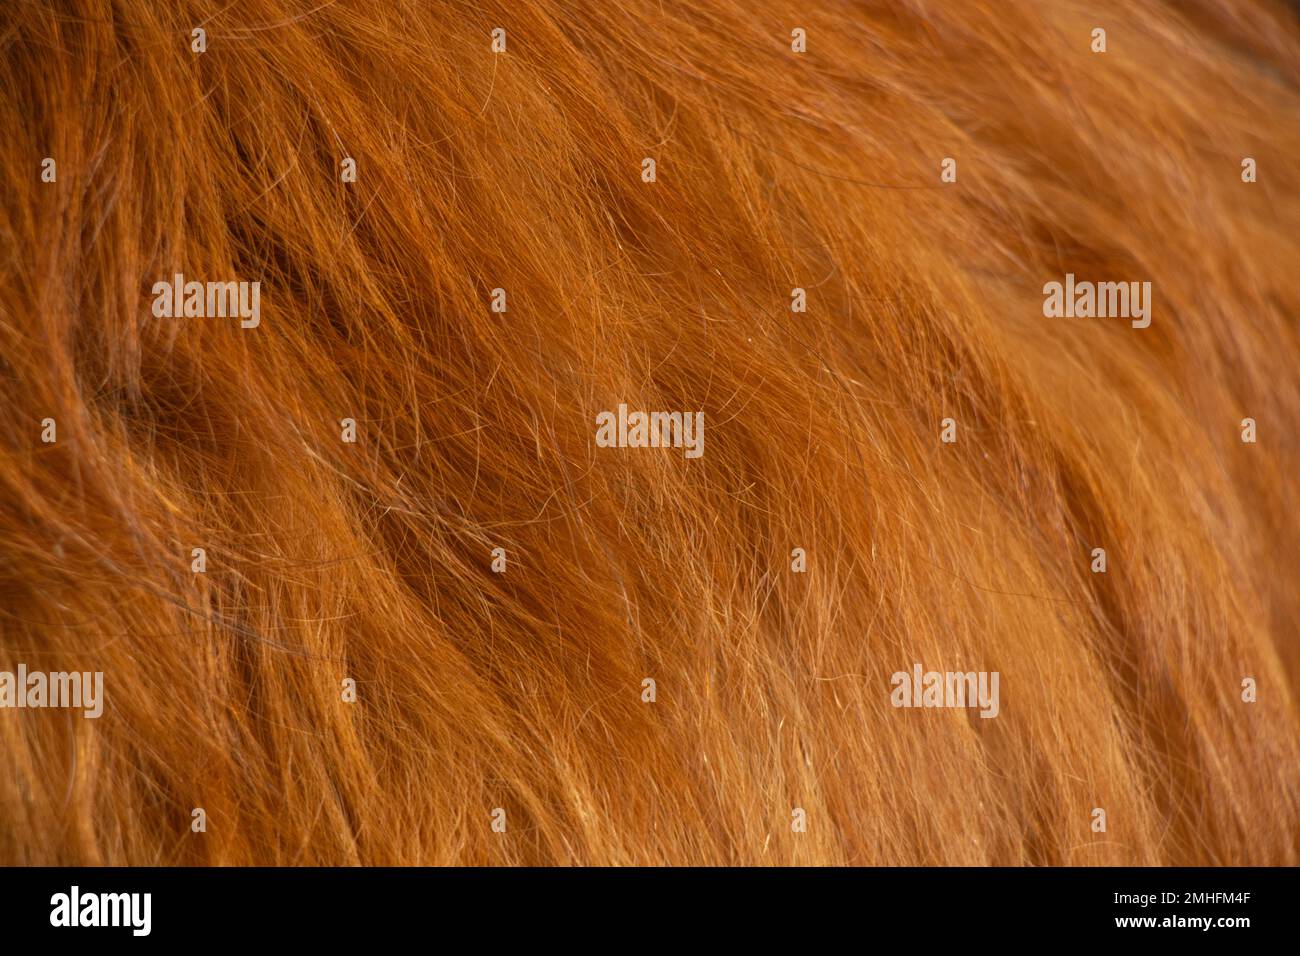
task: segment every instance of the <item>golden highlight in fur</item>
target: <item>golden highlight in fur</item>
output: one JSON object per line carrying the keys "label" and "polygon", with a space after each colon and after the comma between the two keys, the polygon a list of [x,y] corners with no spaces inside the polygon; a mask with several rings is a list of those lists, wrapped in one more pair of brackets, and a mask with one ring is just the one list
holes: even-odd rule
{"label": "golden highlight in fur", "polygon": [[[527,0],[504,2],[17,0],[0,12],[0,244],[0,810],[0,864],[1296,864],[1300,859],[1299,588],[1300,34],[1294,9],[1273,0],[898,0],[870,2]],[[1049,285],[1069,283],[1068,310],[1049,306]]]}

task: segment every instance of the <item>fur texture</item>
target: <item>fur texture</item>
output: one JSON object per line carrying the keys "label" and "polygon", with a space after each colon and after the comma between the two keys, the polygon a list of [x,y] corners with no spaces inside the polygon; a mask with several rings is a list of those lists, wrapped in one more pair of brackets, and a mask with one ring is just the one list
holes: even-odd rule
{"label": "fur texture", "polygon": [[[0,709],[0,864],[1294,864],[1300,861],[1297,440],[1300,411],[1300,43],[1293,9],[1263,0],[897,0],[893,2],[494,2],[21,0],[0,13],[0,666],[104,672],[106,713]],[[1043,317],[1043,284],[1064,276],[1152,282],[1154,322]],[[618,407],[706,412],[707,452],[596,447],[594,418]],[[261,282],[261,323],[152,315],[150,286],[174,276]],[[891,707],[890,674],[924,668],[1001,673],[1001,713]],[[1258,443],[1240,441],[1244,417],[1258,420]],[[1258,161],[1258,183],[1241,181],[1242,158]],[[1107,52],[1091,52],[1092,28],[1107,29]]]}

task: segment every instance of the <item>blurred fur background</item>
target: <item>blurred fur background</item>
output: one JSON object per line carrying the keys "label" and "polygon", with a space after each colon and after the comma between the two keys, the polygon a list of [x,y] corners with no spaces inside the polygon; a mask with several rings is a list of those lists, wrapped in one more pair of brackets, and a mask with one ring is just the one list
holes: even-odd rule
{"label": "blurred fur background", "polygon": [[[0,668],[104,671],[107,709],[98,721],[67,710],[0,710],[0,864],[1296,864],[1300,859],[1298,414],[1300,410],[1300,35],[1292,6],[1267,0],[894,0],[890,2],[529,2],[9,0],[0,24]],[[706,454],[595,447],[593,416],[618,406],[706,411]],[[889,675],[912,667],[1001,672],[1001,714],[891,708]],[[1042,317],[1042,286],[1069,271],[1082,279],[1152,281],[1154,323]],[[261,280],[262,320],[153,317],[149,287],[179,272],[198,280]],[[958,160],[958,183],[939,182],[942,158]],[[942,418],[958,421],[958,443],[939,443]],[[791,288],[807,288],[808,312],[790,312]],[[1107,549],[1108,573],[1090,572],[1091,548]],[[1258,444],[1240,441],[1242,418],[1258,420]],[[1258,183],[1241,182],[1242,157],[1258,160]],[[808,573],[791,572],[792,548],[807,549]],[[495,287],[508,290],[508,313],[488,309]],[[1107,53],[1090,51],[1092,28],[1107,29]],[[57,183],[40,181],[42,158],[57,159]],[[342,418],[357,419],[357,443],[340,441]],[[808,52],[791,53],[792,28],[807,30]],[[207,573],[191,573],[193,547],[207,549]],[[807,810],[807,833],[791,832],[791,808]],[[58,443],[40,443],[44,418],[57,420]],[[357,160],[357,183],[339,181],[344,157]],[[657,183],[641,181],[642,158],[657,159]],[[1242,678],[1258,681],[1258,702],[1241,701]]]}

